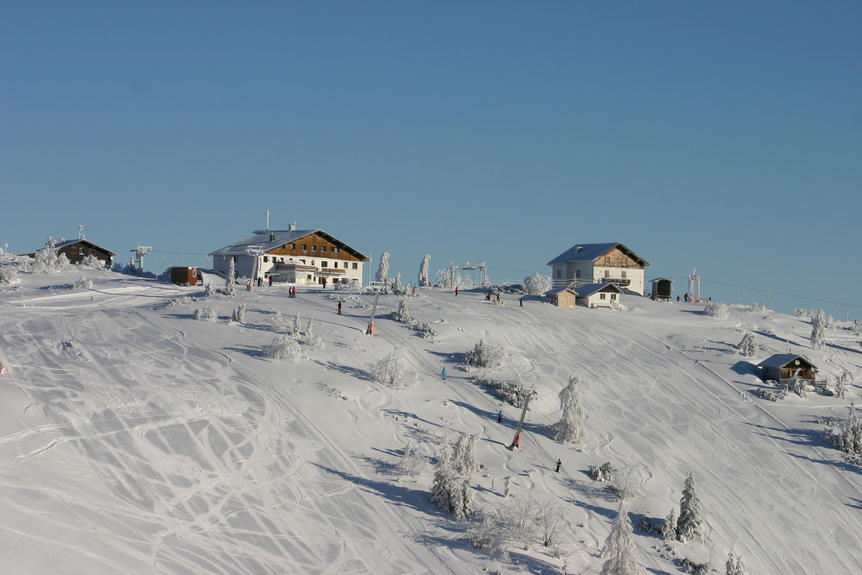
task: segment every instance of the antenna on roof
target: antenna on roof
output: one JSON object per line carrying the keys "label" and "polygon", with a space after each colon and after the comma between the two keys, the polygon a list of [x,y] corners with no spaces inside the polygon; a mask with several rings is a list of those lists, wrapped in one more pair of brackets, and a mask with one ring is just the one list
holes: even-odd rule
{"label": "antenna on roof", "polygon": [[269,230],[270,226],[270,211],[268,210],[266,210],[266,229]]}
{"label": "antenna on roof", "polygon": [[84,232],[84,225],[79,225],[78,228],[78,240],[80,240],[85,239]]}

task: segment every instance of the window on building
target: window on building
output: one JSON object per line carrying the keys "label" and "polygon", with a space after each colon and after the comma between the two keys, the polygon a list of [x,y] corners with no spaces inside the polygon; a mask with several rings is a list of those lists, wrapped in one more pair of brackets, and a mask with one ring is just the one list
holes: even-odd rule
{"label": "window on building", "polygon": [[626,271],[622,271],[621,273],[621,277],[624,278],[626,278]]}
{"label": "window on building", "polygon": [[575,270],[575,277],[578,279],[582,278],[581,277],[581,271],[582,270],[579,269]]}
{"label": "window on building", "polygon": [[263,262],[266,263],[268,263],[269,259],[268,260],[268,256],[264,256],[263,258]]}
{"label": "window on building", "polygon": [[312,252],[316,252],[317,250],[317,245],[312,244],[311,246],[311,250]]}
{"label": "window on building", "polygon": [[337,261],[333,262],[333,268],[338,268],[338,262]]}
{"label": "window on building", "polygon": [[613,293],[612,293],[610,298],[612,301],[616,300],[616,298],[617,294]]}
{"label": "window on building", "polygon": [[303,265],[306,264],[306,260],[304,259],[300,259],[300,261]]}
{"label": "window on building", "polygon": [[325,245],[321,246],[321,252],[327,252],[327,247],[328,246]]}
{"label": "window on building", "polygon": [[192,272],[191,274],[192,278],[197,278],[197,268],[192,268]]}
{"label": "window on building", "polygon": [[295,243],[291,243],[290,245],[290,249],[295,251],[296,249],[296,245]]}
{"label": "window on building", "polygon": [[284,257],[280,257],[279,260],[282,264],[284,261]]}
{"label": "window on building", "polygon": [[609,270],[605,270],[604,272],[604,276],[605,278],[609,278]]}
{"label": "window on building", "polygon": [[352,269],[356,270],[357,268],[358,270],[358,266],[356,262],[353,262],[352,265]]}
{"label": "window on building", "polygon": [[306,251],[307,249],[307,244],[303,244],[301,245],[302,251]]}
{"label": "window on building", "polygon": [[604,293],[600,293],[600,300],[605,300],[606,298],[606,294]]}
{"label": "window on building", "polygon": [[327,268],[328,266],[328,262],[326,261],[322,261],[321,263],[321,267],[323,268]]}
{"label": "window on building", "polygon": [[339,253],[339,248],[337,247],[333,247],[332,250],[333,253]]}

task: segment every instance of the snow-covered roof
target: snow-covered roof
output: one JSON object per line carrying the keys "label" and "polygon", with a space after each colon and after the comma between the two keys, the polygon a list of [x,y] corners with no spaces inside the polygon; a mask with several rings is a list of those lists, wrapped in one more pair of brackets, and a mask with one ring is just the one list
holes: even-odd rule
{"label": "snow-covered roof", "polygon": [[647,261],[641,258],[623,244],[619,243],[594,243],[592,244],[576,244],[546,264],[547,265],[575,262],[593,262],[611,250],[617,248],[625,254],[635,260],[639,265],[646,266],[650,265]]}
{"label": "snow-covered roof", "polygon": [[63,247],[70,246],[78,243],[82,243],[98,249],[111,254],[112,255],[117,255],[116,253],[108,249],[98,245],[84,238],[77,239],[67,240],[61,243],[55,244],[55,248],[59,249]]}
{"label": "snow-covered roof", "polygon": [[611,291],[617,293],[622,293],[622,291],[615,283],[595,283],[591,284],[586,284],[575,288],[574,292],[579,297],[587,297],[601,291]]}
{"label": "snow-covered roof", "polygon": [[809,366],[813,368],[815,367],[813,363],[802,355],[787,353],[789,354],[776,354],[759,363],[759,367],[784,367],[789,364],[794,362],[798,359],[804,362]]}
{"label": "snow-covered roof", "polygon": [[294,229],[286,230],[255,230],[252,237],[234,243],[212,252],[208,255],[231,256],[244,256],[251,255],[259,250],[262,254],[285,244],[295,242],[303,238],[316,233],[332,243],[363,261],[369,260],[366,256],[320,229],[298,230]]}
{"label": "snow-covered roof", "polygon": [[550,295],[551,294],[555,294],[553,295],[559,294],[565,292],[570,292],[575,293],[568,287],[562,287],[564,288],[560,288],[547,291],[546,294]]}

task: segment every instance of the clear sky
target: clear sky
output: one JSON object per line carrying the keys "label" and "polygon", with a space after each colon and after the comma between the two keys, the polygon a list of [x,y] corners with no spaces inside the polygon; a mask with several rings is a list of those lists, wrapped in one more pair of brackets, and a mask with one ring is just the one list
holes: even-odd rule
{"label": "clear sky", "polygon": [[74,237],[82,223],[88,238],[127,257],[134,245],[153,245],[152,266],[205,262],[203,255],[265,227],[265,210],[271,210],[271,228],[321,228],[368,255],[390,251],[391,271],[414,283],[423,253],[432,253],[431,273],[450,264],[486,260],[492,280],[521,280],[576,243],[621,241],[651,263],[646,277],[674,276],[681,294],[690,268],[697,267],[705,295],[735,303],[768,302],[775,310],[820,306],[834,315],[862,318],[862,188],[862,2],[848,2],[119,2],[0,2],[0,244],[18,252],[37,249],[48,235]]}

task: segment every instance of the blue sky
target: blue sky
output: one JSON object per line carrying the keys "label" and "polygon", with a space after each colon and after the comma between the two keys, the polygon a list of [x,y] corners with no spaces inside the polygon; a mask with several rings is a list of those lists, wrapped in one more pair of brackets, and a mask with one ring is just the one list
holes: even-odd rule
{"label": "blue sky", "polygon": [[262,229],[269,208],[272,228],[319,227],[366,253],[390,252],[391,270],[414,282],[422,255],[432,253],[432,272],[456,262],[486,260],[492,280],[521,280],[575,243],[621,241],[651,263],[646,277],[672,276],[680,288],[692,266],[702,275],[704,296],[743,303],[768,302],[777,310],[820,306],[837,316],[862,317],[860,237],[862,214],[862,4],[855,2],[796,3],[586,2],[86,2],[5,2],[0,28],[0,242],[16,252],[36,249],[48,235],[74,237],[81,223],[90,239],[126,256],[136,244],[153,245],[151,264],[206,263],[199,256]]}

